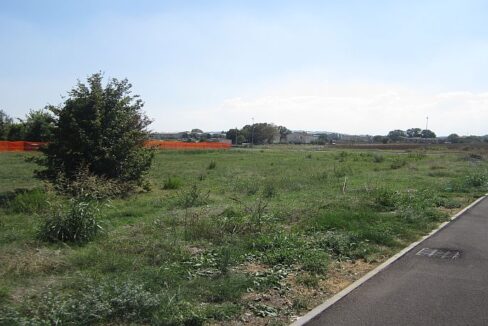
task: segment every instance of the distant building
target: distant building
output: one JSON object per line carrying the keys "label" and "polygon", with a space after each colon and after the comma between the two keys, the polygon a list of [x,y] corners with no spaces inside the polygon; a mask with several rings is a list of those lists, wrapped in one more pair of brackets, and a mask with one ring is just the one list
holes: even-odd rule
{"label": "distant building", "polygon": [[310,134],[306,132],[302,131],[296,131],[298,132],[293,132],[287,135],[286,139],[288,143],[297,144],[309,144],[313,142],[318,140],[318,136],[316,135]]}
{"label": "distant building", "polygon": [[161,140],[180,140],[186,138],[187,132],[178,132],[174,133],[155,133],[151,134],[151,138]]}

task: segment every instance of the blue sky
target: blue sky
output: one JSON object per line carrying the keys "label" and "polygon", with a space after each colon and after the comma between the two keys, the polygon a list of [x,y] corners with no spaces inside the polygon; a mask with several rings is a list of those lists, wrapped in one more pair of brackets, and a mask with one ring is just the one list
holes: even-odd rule
{"label": "blue sky", "polygon": [[0,108],[13,116],[22,117],[28,110],[62,102],[62,97],[77,81],[97,71],[103,71],[107,77],[128,78],[134,86],[134,92],[142,96],[147,114],[154,119],[152,130],[169,131],[199,128],[206,130],[224,130],[249,123],[252,119],[286,125],[291,129],[326,130],[353,133],[381,134],[397,128],[424,127],[426,115],[430,117],[430,127],[439,134],[488,134],[488,1],[174,1],[49,1],[19,1],[0,0]]}

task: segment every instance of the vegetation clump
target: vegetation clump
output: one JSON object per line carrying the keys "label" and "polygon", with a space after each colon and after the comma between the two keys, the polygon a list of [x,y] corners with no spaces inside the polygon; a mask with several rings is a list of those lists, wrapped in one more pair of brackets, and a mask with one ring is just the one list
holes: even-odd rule
{"label": "vegetation clump", "polygon": [[102,73],[96,73],[89,77],[86,84],[79,82],[77,86],[70,91],[66,100],[61,106],[50,108],[55,118],[53,135],[49,145],[42,149],[44,156],[35,160],[43,169],[37,172],[38,176],[60,187],[71,184],[79,175],[79,171],[85,169],[89,175],[109,181],[113,181],[124,185],[124,191],[135,187],[144,185],[144,177],[150,167],[153,156],[152,151],[143,146],[149,135],[147,128],[151,121],[142,112],[143,103],[137,96],[131,95],[131,84],[126,80],[111,79],[104,87],[102,83]]}
{"label": "vegetation clump", "polygon": [[83,243],[92,239],[98,232],[101,228],[97,221],[98,210],[93,203],[75,200],[71,200],[67,208],[63,207],[64,206],[55,207],[45,220],[38,232],[38,237],[42,240],[50,242],[68,242]]}
{"label": "vegetation clump", "polygon": [[171,190],[178,189],[181,187],[182,183],[181,179],[177,177],[173,176],[169,176],[164,182],[163,187],[163,189],[167,190]]}

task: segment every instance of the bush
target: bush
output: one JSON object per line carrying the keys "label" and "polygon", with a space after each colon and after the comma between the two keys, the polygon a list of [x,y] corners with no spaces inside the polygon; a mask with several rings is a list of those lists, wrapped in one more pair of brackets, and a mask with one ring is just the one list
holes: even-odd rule
{"label": "bush", "polygon": [[479,190],[484,191],[488,190],[488,173],[485,171],[473,171],[467,175],[452,181],[449,183],[446,190],[448,191],[452,191],[467,192],[475,190]]}
{"label": "bush", "polygon": [[142,111],[143,103],[138,97],[130,94],[131,84],[126,80],[111,79],[104,88],[102,84],[102,73],[96,73],[88,78],[88,85],[79,82],[77,86],[70,91],[66,100],[60,107],[51,107],[50,109],[54,115],[54,132],[51,142],[41,150],[45,155],[35,160],[44,169],[37,172],[37,176],[55,184],[61,179],[65,179],[70,183],[77,178],[78,170],[87,169],[89,174],[107,180],[111,180],[125,184],[128,189],[143,185],[145,175],[149,169],[153,158],[153,152],[144,147],[144,143],[149,137],[148,125],[150,121]]}
{"label": "bush", "polygon": [[471,173],[467,176],[466,177],[464,181],[465,185],[469,187],[479,188],[486,187],[488,186],[488,173],[485,172],[487,171],[477,171],[472,173]]}
{"label": "bush", "polygon": [[331,231],[327,231],[323,237],[319,241],[319,246],[329,252],[334,256],[340,259],[351,259],[353,260],[361,258],[366,258],[370,251],[370,248],[358,237],[350,233],[345,232]]}
{"label": "bush", "polygon": [[324,251],[318,250],[308,249],[310,250],[305,251],[303,256],[301,260],[302,269],[309,272],[317,274],[323,274],[327,271],[329,259],[329,255]]}
{"label": "bush", "polygon": [[383,155],[375,153],[373,156],[373,162],[376,163],[380,163],[384,161],[385,159]]}
{"label": "bush", "polygon": [[82,243],[91,240],[101,228],[97,223],[97,218],[98,210],[92,203],[72,200],[71,201],[67,209],[61,206],[54,209],[46,219],[44,223],[38,231],[38,237],[42,240],[52,242],[58,242],[56,241]]}
{"label": "bush", "polygon": [[204,205],[208,203],[209,192],[204,192],[195,184],[188,190],[180,193],[179,197],[177,201],[178,206],[183,208],[187,208]]}
{"label": "bush", "polygon": [[87,325],[98,324],[102,322],[114,321],[132,322],[141,322],[146,323],[151,321],[153,313],[160,305],[160,297],[145,290],[142,285],[129,282],[115,282],[107,281],[101,284],[86,286],[76,292],[65,295],[61,295],[50,292],[43,293],[36,303],[28,302],[29,310],[29,316],[24,316],[11,308],[8,316],[0,317],[0,324],[3,320],[15,322],[11,324],[34,325]]}
{"label": "bush", "polygon": [[81,167],[74,175],[72,179],[67,179],[61,175],[56,179],[54,188],[59,192],[81,200],[91,201],[89,200],[100,200],[119,196],[126,193],[130,190],[131,186],[126,183],[104,177],[100,177],[93,174],[85,167]]}
{"label": "bush", "polygon": [[38,213],[44,211],[48,206],[48,196],[47,192],[38,188],[33,190],[21,191],[12,199],[7,202],[6,205],[8,209],[15,213],[24,213],[29,214]]}
{"label": "bush", "polygon": [[268,199],[274,197],[277,193],[277,191],[275,185],[272,183],[266,183],[262,191],[262,193],[263,197]]}
{"label": "bush", "polygon": [[407,163],[405,159],[401,158],[395,158],[390,165],[391,169],[398,169],[406,165]]}
{"label": "bush", "polygon": [[173,177],[169,176],[164,182],[163,187],[163,189],[170,190],[177,189],[181,187],[182,183],[181,179],[177,177]]}
{"label": "bush", "polygon": [[387,210],[392,210],[396,207],[397,203],[398,194],[386,188],[379,188],[375,190],[372,193],[373,200],[375,205],[382,209]]}

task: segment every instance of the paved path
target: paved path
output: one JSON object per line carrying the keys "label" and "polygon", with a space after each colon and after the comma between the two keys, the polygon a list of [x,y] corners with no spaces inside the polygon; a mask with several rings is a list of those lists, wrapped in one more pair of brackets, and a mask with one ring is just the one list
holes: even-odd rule
{"label": "paved path", "polygon": [[[474,325],[488,325],[488,198],[486,198],[447,226],[420,244],[401,258],[327,309],[309,322],[306,326],[327,325]],[[417,255],[423,248],[442,248],[460,251],[460,255],[451,259],[447,257],[457,255],[454,251],[435,251],[424,249],[421,255]]]}

